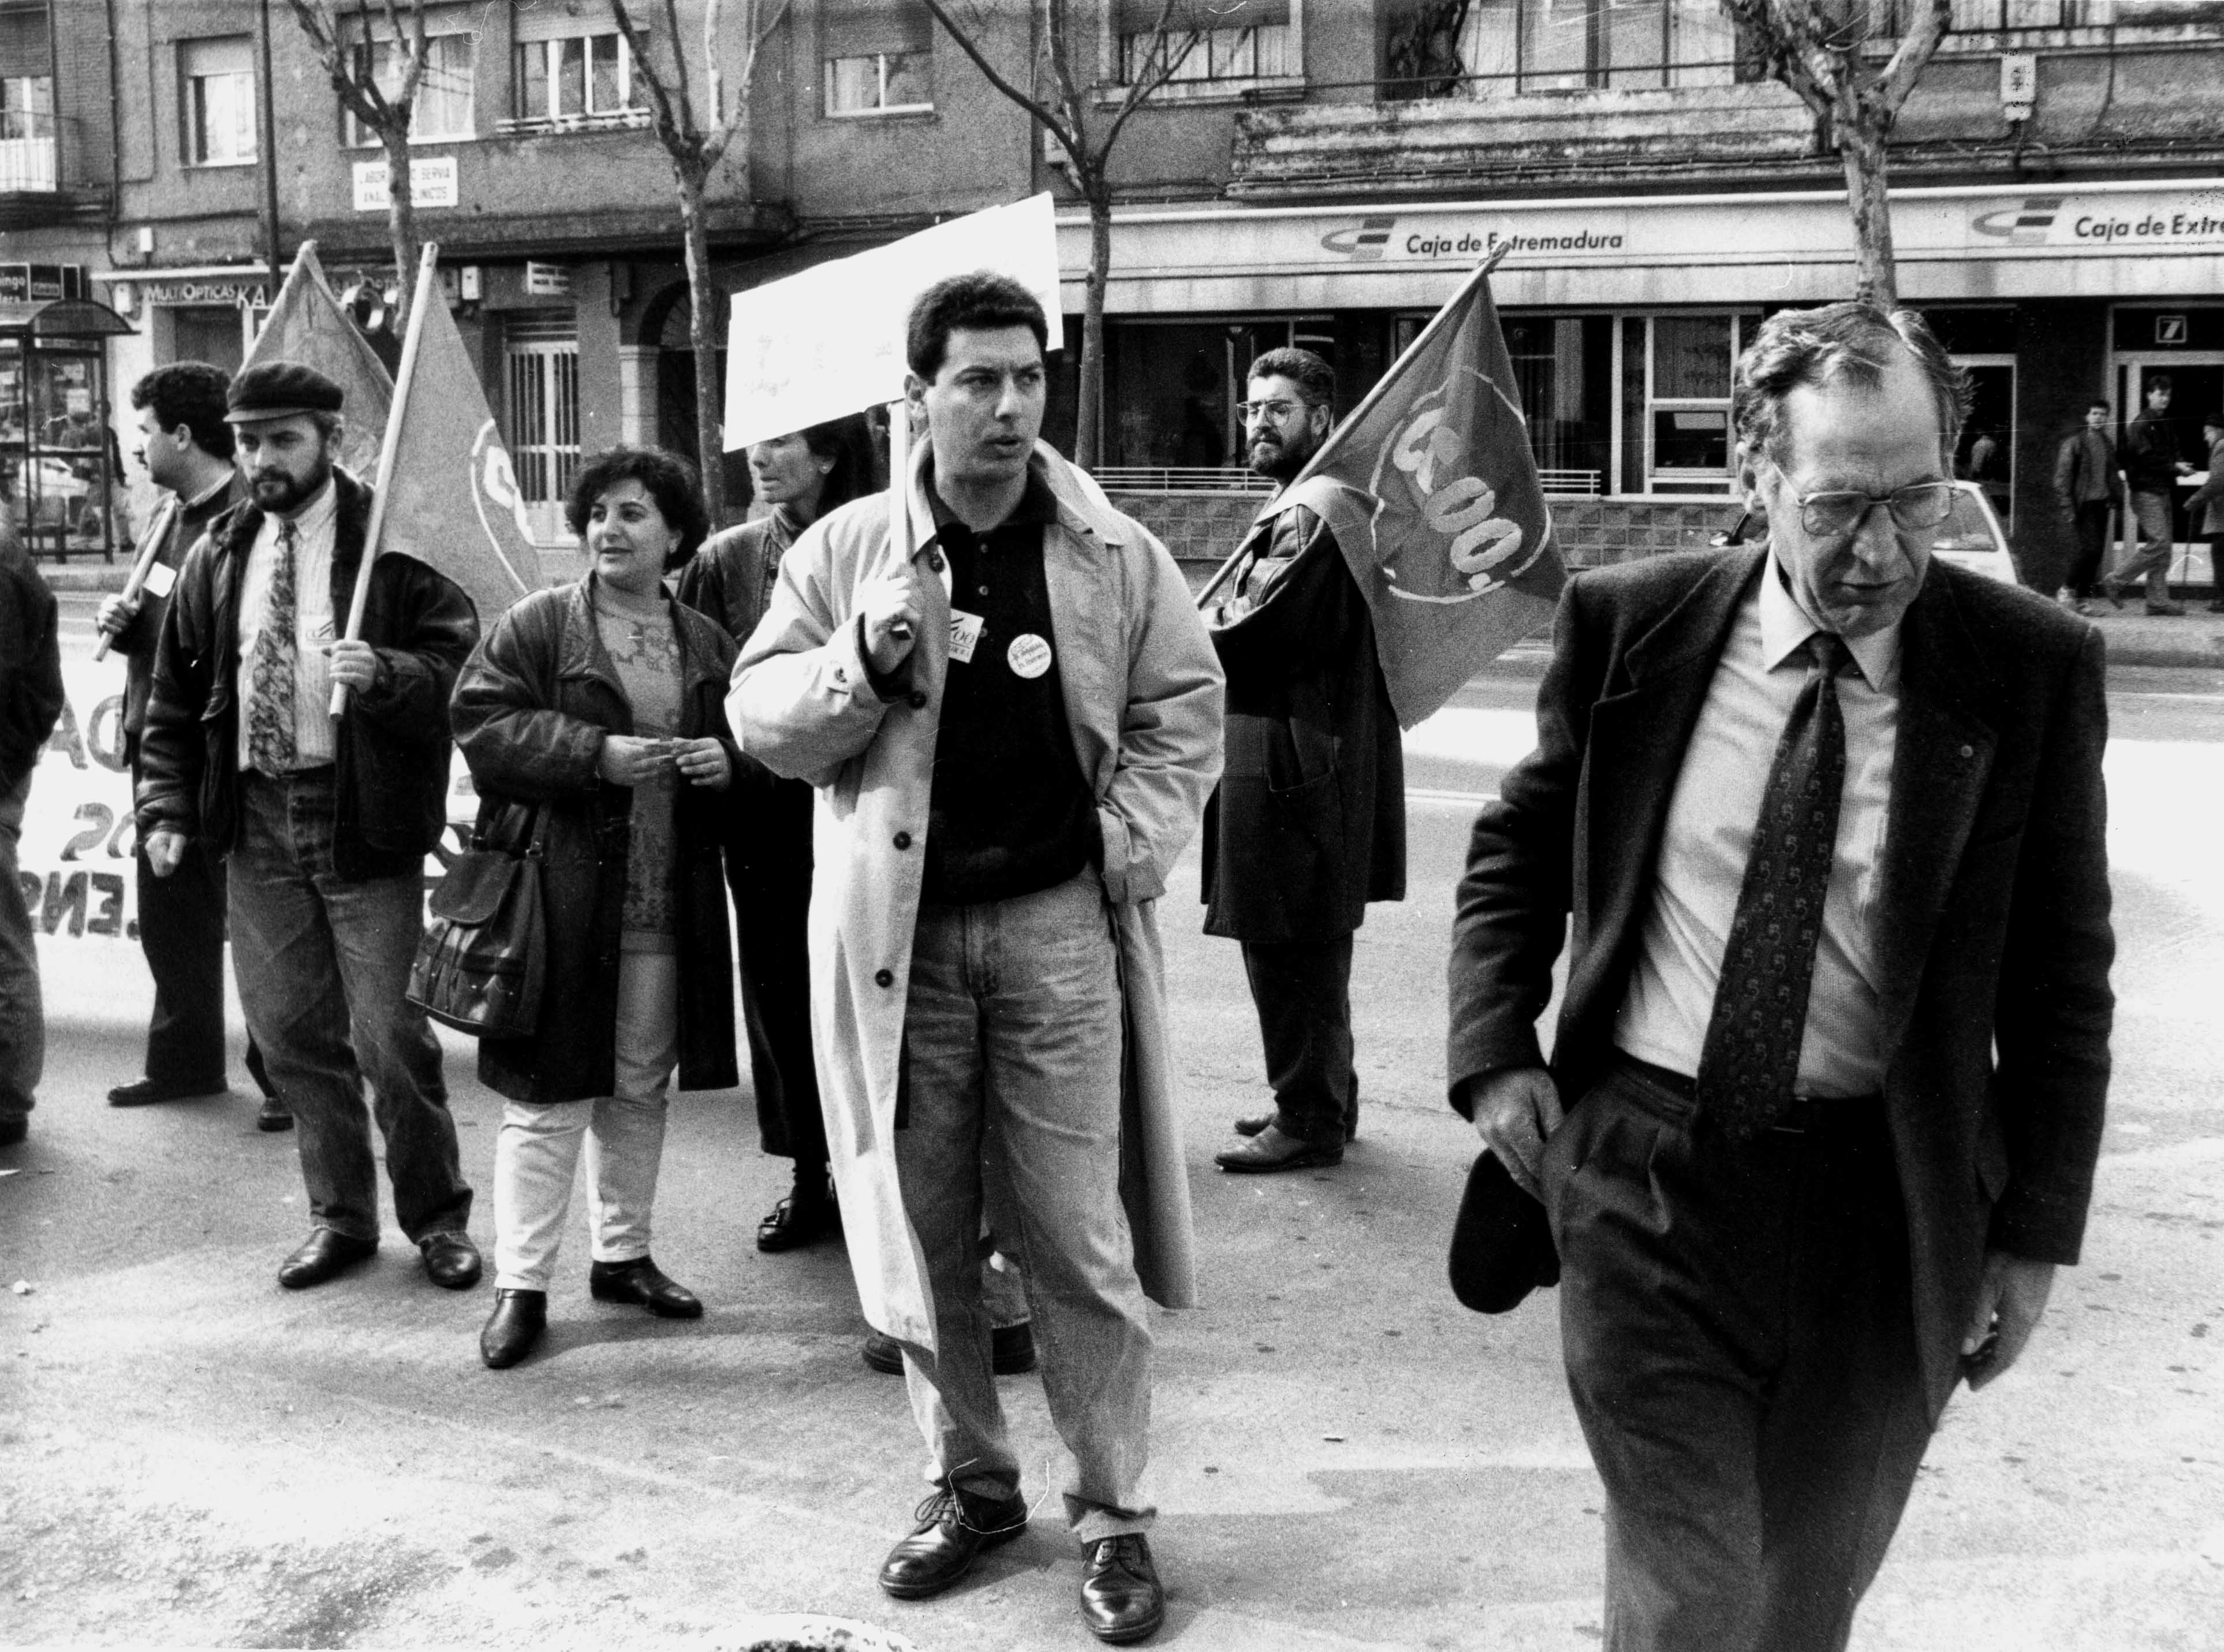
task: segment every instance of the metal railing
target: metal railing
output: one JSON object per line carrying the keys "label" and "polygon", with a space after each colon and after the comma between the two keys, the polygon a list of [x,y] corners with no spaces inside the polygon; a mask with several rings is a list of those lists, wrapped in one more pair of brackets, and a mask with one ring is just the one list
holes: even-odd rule
{"label": "metal railing", "polygon": [[0,109],[0,193],[53,193],[60,189],[60,148],[57,117],[45,111]]}
{"label": "metal railing", "polygon": [[1109,490],[1153,492],[1207,492],[1262,494],[1273,492],[1274,483],[1243,467],[1187,467],[1099,466],[1092,473],[1100,484]]}
{"label": "metal railing", "polygon": [[1597,497],[1602,492],[1602,472],[1593,469],[1547,468],[1538,472],[1543,491],[1548,497]]}

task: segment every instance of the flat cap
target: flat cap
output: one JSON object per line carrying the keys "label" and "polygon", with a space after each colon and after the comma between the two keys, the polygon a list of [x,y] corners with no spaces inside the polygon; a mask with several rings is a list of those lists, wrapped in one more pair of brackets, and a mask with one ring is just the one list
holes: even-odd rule
{"label": "flat cap", "polygon": [[228,393],[226,422],[233,424],[274,420],[310,413],[338,414],[345,396],[342,385],[312,366],[282,360],[266,363],[246,369],[233,378]]}

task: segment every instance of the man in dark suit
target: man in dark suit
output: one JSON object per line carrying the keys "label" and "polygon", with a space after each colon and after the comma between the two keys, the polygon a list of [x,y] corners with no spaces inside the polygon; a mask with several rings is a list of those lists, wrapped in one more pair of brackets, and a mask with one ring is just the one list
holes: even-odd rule
{"label": "man in dark suit", "polygon": [[1203,880],[1207,934],[1239,940],[1260,1022],[1273,1108],[1235,1122],[1238,1141],[1216,1156],[1224,1171],[1267,1174],[1338,1163],[1357,1127],[1358,1098],[1349,994],[1354,938],[1369,902],[1404,897],[1406,845],[1401,742],[1365,599],[1306,484],[1290,488],[1333,424],[1334,370],[1311,351],[1284,347],[1252,363],[1244,410],[1251,467],[1282,485],[1247,536],[1233,595],[1207,617],[1227,681],[1226,769],[1205,815]]}
{"label": "man in dark suit", "polygon": [[[1563,1265],[1562,1325],[1570,1389],[1606,1492],[1609,1649],[1839,1649],[1908,1496],[1928,1436],[1958,1380],[1981,1386],[2015,1361],[2044,1309],[2055,1266],[2076,1261],[2103,1117],[2111,1010],[2100,634],[2032,594],[1929,560],[1930,531],[1943,519],[1966,383],[1915,315],[1848,304],[1772,316],[1739,364],[1734,404],[1743,492],[1771,526],[1768,550],[1670,556],[1582,575],[1567,590],[1538,702],[1539,743],[1475,822],[1450,966],[1450,1092],[1517,1181],[1545,1201]],[[1549,1071],[1534,1033],[1570,915],[1572,957]]]}

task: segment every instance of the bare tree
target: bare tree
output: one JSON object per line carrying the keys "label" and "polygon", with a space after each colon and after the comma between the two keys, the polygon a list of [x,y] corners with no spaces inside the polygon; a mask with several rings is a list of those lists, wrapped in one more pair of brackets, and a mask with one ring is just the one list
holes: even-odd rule
{"label": "bare tree", "polygon": [[1873,10],[1883,10],[1892,0],[1722,0],[1722,9],[1745,37],[1741,43],[1765,72],[1796,92],[1816,116],[1819,138],[1837,150],[1844,170],[1857,259],[1856,297],[1892,307],[1897,304],[1895,260],[1887,192],[1887,146],[1899,112],[1940,43],[1950,20],[1950,0],[1898,0],[1910,14],[1897,46],[1881,65],[1867,48],[1873,32]]}
{"label": "bare tree", "polygon": [[723,0],[705,0],[701,35],[705,106],[698,117],[686,55],[680,47],[676,0],[662,0],[666,36],[671,43],[668,64],[660,67],[622,0],[610,0],[614,18],[631,52],[634,73],[649,89],[653,130],[668,155],[679,196],[686,269],[689,284],[697,431],[706,502],[713,526],[722,523],[724,512],[721,396],[716,366],[717,305],[722,294],[711,278],[704,206],[709,178],[739,136],[738,154],[746,162],[753,82],[760,53],[787,11],[788,0],[740,0],[738,28],[746,48],[730,92],[719,50],[725,7]]}
{"label": "bare tree", "polygon": [[1087,205],[1090,223],[1090,256],[1087,272],[1075,459],[1084,469],[1096,466],[1101,458],[1100,406],[1103,356],[1103,310],[1110,263],[1113,189],[1108,172],[1110,154],[1132,115],[1177,72],[1199,41],[1197,31],[1168,27],[1176,0],[1161,0],[1153,25],[1127,67],[1128,78],[1123,95],[1098,130],[1092,132],[1089,88],[1077,80],[1069,48],[1068,0],[1029,0],[1036,28],[1034,73],[1030,88],[1018,86],[990,64],[981,45],[993,6],[972,0],[962,22],[952,0],[922,0],[930,12],[995,89],[1028,114],[1060,147],[1057,164]]}
{"label": "bare tree", "polygon": [[400,54],[401,77],[390,93],[379,85],[370,0],[357,0],[351,9],[344,0],[290,0],[291,9],[313,46],[344,108],[376,136],[387,156],[389,230],[399,295],[392,310],[394,330],[398,337],[406,325],[418,261],[408,143],[414,103],[427,63],[426,0],[382,0],[382,14],[392,35],[391,49]]}

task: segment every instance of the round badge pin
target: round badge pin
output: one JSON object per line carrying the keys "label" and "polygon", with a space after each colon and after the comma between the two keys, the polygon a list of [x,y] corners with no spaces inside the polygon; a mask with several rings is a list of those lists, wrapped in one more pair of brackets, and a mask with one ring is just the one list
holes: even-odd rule
{"label": "round badge pin", "polygon": [[1027,633],[1016,636],[1008,648],[1007,657],[1011,670],[1020,678],[1030,680],[1039,678],[1046,673],[1052,661],[1052,651],[1049,643],[1039,635]]}

